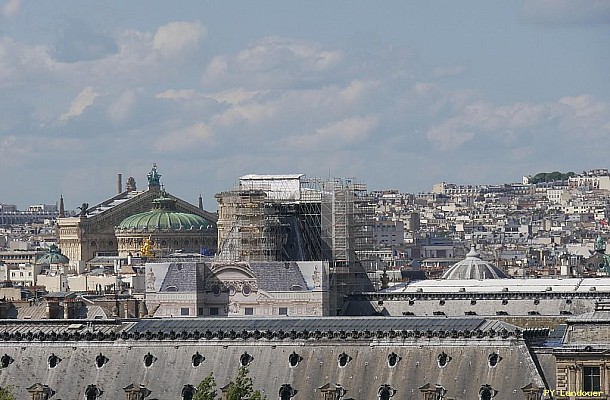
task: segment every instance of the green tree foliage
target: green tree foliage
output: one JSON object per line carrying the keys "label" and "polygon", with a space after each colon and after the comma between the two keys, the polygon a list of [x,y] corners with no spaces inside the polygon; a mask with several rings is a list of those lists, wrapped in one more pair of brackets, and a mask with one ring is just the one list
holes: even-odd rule
{"label": "green tree foliage", "polygon": [[252,400],[265,400],[267,397],[262,395],[259,390],[254,390],[252,378],[248,376],[249,371],[247,367],[243,366],[239,368],[235,381],[230,381],[227,392],[227,400],[241,400],[245,398]]}
{"label": "green tree foliage", "polygon": [[11,392],[8,388],[1,388],[0,391],[0,400],[16,400],[16,398]]}
{"label": "green tree foliage", "polygon": [[557,171],[552,172],[542,172],[535,175],[531,178],[529,180],[530,183],[534,184],[546,182],[550,182],[566,180],[571,177],[577,175],[573,172],[562,173]]}
{"label": "green tree foliage", "polygon": [[[254,390],[252,378],[248,376],[249,371],[247,367],[240,367],[235,381],[230,382],[227,389],[227,400],[241,400],[245,399],[254,400],[266,400],[266,397],[258,390]],[[217,400],[216,383],[212,373],[202,380],[197,386],[193,400]],[[12,397],[6,400],[15,400]],[[4,399],[0,397],[0,400],[5,400]]]}
{"label": "green tree foliage", "polygon": [[212,373],[202,380],[197,386],[195,394],[192,400],[216,400],[217,393],[215,389],[216,385],[215,380]]}
{"label": "green tree foliage", "polygon": [[[15,395],[11,392],[10,387],[6,386],[4,387],[0,387],[0,400],[16,400],[16,399]],[[0,369],[0,374],[1,372],[1,367]]]}

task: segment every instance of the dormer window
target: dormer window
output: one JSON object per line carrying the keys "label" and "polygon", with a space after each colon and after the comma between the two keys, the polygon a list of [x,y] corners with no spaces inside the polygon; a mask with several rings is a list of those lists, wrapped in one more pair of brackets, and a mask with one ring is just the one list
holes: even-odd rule
{"label": "dormer window", "polygon": [[94,400],[100,397],[103,393],[103,391],[95,385],[91,384],[90,383],[85,390],[85,399],[88,400]]}
{"label": "dormer window", "polygon": [[185,384],[181,392],[181,399],[184,400],[192,400],[195,394],[196,390],[196,389],[193,385],[187,384],[186,386]]}
{"label": "dormer window", "polygon": [[293,353],[289,355],[289,363],[290,367],[295,367],[304,359],[300,355],[295,352],[293,352]]}
{"label": "dormer window", "polygon": [[344,367],[352,360],[352,357],[343,352],[338,357],[338,363],[339,367],[343,368]]}
{"label": "dormer window", "polygon": [[279,392],[279,399],[282,400],[289,400],[296,395],[298,391],[295,389],[289,384],[284,384],[280,387]]}
{"label": "dormer window", "polygon": [[479,390],[479,399],[482,400],[490,400],[496,396],[498,392],[498,391],[492,388],[489,384],[485,384],[484,386],[483,384]]}
{"label": "dormer window", "polygon": [[14,362],[14,359],[7,354],[5,354],[0,358],[0,362],[1,368],[7,368],[10,364]]}
{"label": "dormer window", "polygon": [[254,359],[253,356],[252,356],[246,352],[244,352],[240,357],[240,364],[245,367],[246,366],[248,366],[253,360]]}
{"label": "dormer window", "polygon": [[54,369],[61,361],[61,359],[53,353],[49,356],[48,361],[48,366],[50,369]]}
{"label": "dormer window", "polygon": [[488,363],[489,367],[493,368],[497,366],[497,365],[501,360],[503,358],[496,353],[494,352],[488,355]]}
{"label": "dormer window", "polygon": [[157,359],[158,358],[154,357],[149,351],[144,357],[144,366],[147,368],[151,367],[153,364]]}
{"label": "dormer window", "polygon": [[396,392],[394,388],[387,384],[383,384],[378,390],[378,399],[381,400],[388,400],[394,396]]}
{"label": "dormer window", "polygon": [[205,359],[205,357],[198,352],[196,352],[192,357],[192,363],[193,367],[198,367]]}
{"label": "dormer window", "polygon": [[95,361],[97,369],[101,369],[109,360],[108,358],[101,353],[97,356],[96,357]]}
{"label": "dormer window", "polygon": [[397,364],[401,359],[401,357],[395,353],[393,352],[388,355],[388,366],[391,368],[395,367]]}
{"label": "dormer window", "polygon": [[441,352],[437,357],[438,365],[440,368],[444,368],[452,358],[444,352]]}

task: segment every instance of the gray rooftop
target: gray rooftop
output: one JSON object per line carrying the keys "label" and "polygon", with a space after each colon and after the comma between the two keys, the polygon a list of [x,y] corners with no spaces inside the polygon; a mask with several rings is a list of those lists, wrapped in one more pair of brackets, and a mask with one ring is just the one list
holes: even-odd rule
{"label": "gray rooftop", "polygon": [[307,284],[296,262],[250,262],[250,267],[254,273],[257,279],[259,289],[270,291],[280,291],[303,290],[307,290]]}
{"label": "gray rooftop", "polygon": [[199,264],[195,262],[176,262],[170,264],[161,286],[160,292],[176,291],[177,292],[192,292],[197,291],[198,285],[201,282],[203,274],[198,270],[203,268],[203,264]]}
{"label": "gray rooftop", "polygon": [[172,331],[179,332],[185,331],[190,332],[196,331],[203,332],[207,330],[214,332],[219,331],[265,331],[269,330],[274,331],[306,331],[310,332],[331,330],[336,331],[368,330],[372,332],[381,331],[430,331],[476,330],[486,324],[486,320],[481,318],[411,318],[379,317],[375,318],[357,317],[329,317],[327,318],[282,318],[276,319],[220,318],[186,319],[140,320],[127,330],[131,332],[168,332]]}

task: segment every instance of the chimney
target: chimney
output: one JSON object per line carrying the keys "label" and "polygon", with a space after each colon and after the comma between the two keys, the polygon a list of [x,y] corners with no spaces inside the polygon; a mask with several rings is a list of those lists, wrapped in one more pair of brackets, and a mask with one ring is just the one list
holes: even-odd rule
{"label": "chimney", "polygon": [[65,218],[65,209],[63,195],[60,195],[59,213],[59,217],[61,218]]}
{"label": "chimney", "polygon": [[117,186],[118,194],[122,193],[122,175],[120,172],[117,176]]}
{"label": "chimney", "polygon": [[200,193],[198,201],[198,205],[199,209],[203,210],[204,209],[203,207],[203,203],[202,196]]}

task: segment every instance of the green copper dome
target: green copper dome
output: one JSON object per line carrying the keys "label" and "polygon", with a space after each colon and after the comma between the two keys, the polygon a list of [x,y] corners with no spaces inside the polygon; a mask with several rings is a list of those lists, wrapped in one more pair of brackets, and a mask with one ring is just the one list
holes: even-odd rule
{"label": "green copper dome", "polygon": [[63,264],[69,264],[69,258],[62,254],[60,249],[54,244],[49,247],[48,253],[39,258],[36,263],[40,265]]}
{"label": "green copper dome", "polygon": [[142,232],[148,232],[178,230],[200,230],[208,228],[211,224],[203,218],[194,214],[180,212],[176,211],[175,206],[176,200],[170,197],[163,191],[160,198],[153,200],[153,209],[150,211],[136,214],[126,218],[117,226],[117,230],[122,230]]}

